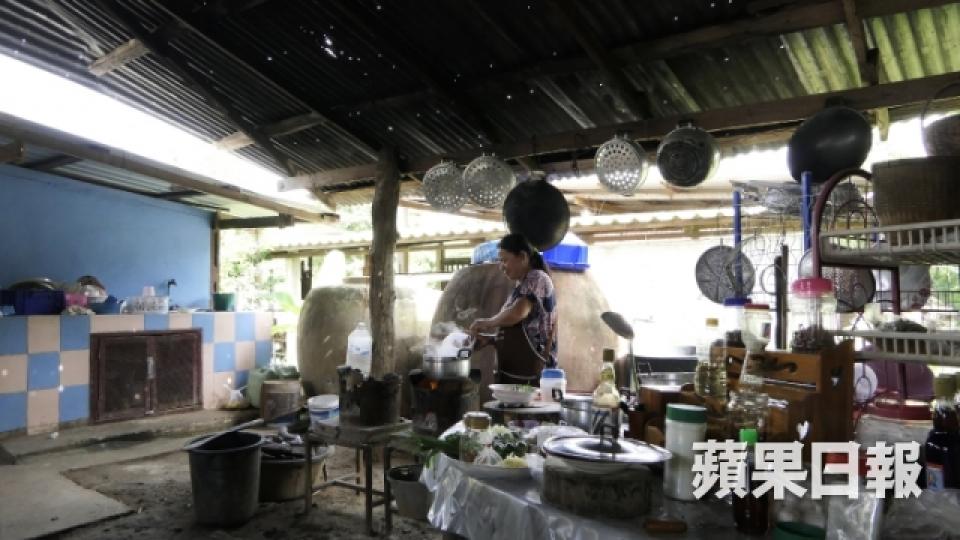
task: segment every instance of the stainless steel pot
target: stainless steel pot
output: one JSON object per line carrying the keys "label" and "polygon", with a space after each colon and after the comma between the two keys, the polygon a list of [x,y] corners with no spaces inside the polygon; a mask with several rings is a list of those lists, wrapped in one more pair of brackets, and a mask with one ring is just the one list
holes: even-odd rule
{"label": "stainless steel pot", "polygon": [[[586,394],[562,394],[559,400],[561,405],[560,415],[560,419],[568,425],[578,427],[589,433],[592,433],[594,417],[593,399],[592,395]],[[604,423],[611,428],[617,428],[616,420],[608,416]]]}
{"label": "stainless steel pot", "polygon": [[459,349],[457,357],[441,357],[425,354],[423,355],[422,370],[427,376],[436,380],[469,378],[471,366],[471,358],[472,350],[468,348]]}

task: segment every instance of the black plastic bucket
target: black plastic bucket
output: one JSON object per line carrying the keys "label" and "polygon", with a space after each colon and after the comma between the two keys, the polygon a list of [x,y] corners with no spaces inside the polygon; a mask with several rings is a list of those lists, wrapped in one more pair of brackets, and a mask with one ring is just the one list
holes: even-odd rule
{"label": "black plastic bucket", "polygon": [[[239,526],[247,522],[257,510],[260,474],[260,448],[265,441],[261,435],[240,431],[226,434],[196,448],[186,450],[189,454],[193,502],[196,521],[204,525],[227,527]],[[190,442],[187,446],[208,436],[206,435]]]}

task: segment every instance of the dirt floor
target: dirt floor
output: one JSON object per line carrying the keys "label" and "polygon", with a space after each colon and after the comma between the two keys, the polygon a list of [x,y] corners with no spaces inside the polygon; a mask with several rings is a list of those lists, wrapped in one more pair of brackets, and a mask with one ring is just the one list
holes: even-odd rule
{"label": "dirt floor", "polygon": [[[119,539],[155,540],[166,539],[264,539],[279,540],[308,538],[334,540],[371,538],[365,532],[363,496],[342,488],[329,488],[315,497],[312,511],[306,519],[302,514],[302,500],[261,504],[252,520],[243,526],[228,530],[207,528],[194,524],[188,456],[180,451],[141,459],[74,470],[64,473],[69,478],[81,485],[123,502],[135,510],[129,515],[86,526],[61,534],[57,538],[98,540]],[[390,537],[414,540],[439,539],[442,535],[427,524],[405,519],[394,514],[394,527]],[[327,463],[329,477],[335,477],[353,472],[354,452],[350,449],[339,447]],[[374,510],[374,527],[383,531],[383,509],[377,506]],[[377,465],[374,475],[376,487],[381,487],[382,471]]]}

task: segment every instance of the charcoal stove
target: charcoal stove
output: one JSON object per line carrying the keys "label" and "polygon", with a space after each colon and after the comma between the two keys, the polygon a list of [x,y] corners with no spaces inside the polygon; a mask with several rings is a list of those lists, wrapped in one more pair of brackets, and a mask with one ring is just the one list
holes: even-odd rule
{"label": "charcoal stove", "polygon": [[479,409],[479,393],[480,369],[472,369],[468,378],[456,378],[436,379],[429,376],[421,369],[414,369],[409,372],[409,380],[412,390],[412,409],[411,413],[414,432],[425,435],[438,436],[461,419],[466,412]]}

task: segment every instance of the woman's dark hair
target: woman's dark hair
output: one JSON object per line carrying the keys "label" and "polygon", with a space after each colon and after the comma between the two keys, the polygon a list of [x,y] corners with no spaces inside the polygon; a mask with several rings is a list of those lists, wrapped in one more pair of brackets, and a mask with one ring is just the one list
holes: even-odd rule
{"label": "woman's dark hair", "polygon": [[502,238],[499,244],[499,248],[507,251],[515,255],[519,255],[522,253],[527,253],[529,259],[531,268],[537,269],[549,273],[549,267],[538,250],[531,245],[529,241],[522,235],[517,233],[513,233],[507,235]]}

